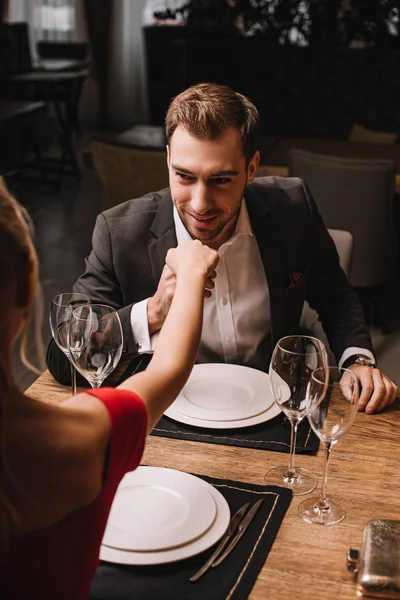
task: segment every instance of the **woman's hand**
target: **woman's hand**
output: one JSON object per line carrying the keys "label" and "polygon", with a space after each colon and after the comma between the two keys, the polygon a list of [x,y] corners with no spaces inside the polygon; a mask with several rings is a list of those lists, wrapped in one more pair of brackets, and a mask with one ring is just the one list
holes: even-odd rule
{"label": "woman's hand", "polygon": [[198,240],[185,240],[177,247],[169,250],[166,257],[166,264],[179,279],[180,276],[197,275],[205,280],[205,287],[209,290],[215,286],[213,280],[216,275],[215,271],[219,258],[218,253],[214,250],[203,244]]}

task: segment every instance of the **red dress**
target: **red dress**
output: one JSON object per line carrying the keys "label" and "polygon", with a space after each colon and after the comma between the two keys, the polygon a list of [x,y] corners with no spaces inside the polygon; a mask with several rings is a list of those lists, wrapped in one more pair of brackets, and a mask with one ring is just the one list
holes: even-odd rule
{"label": "red dress", "polygon": [[108,410],[111,423],[111,431],[107,475],[100,494],[90,505],[73,513],[57,523],[44,529],[27,533],[16,544],[5,565],[0,567],[0,598],[6,600],[24,600],[30,598],[45,600],[88,600],[90,589],[90,583],[97,568],[99,557],[99,549],[116,489],[125,473],[134,470],[139,464],[143,451],[145,439],[147,416],[146,409],[142,401],[137,395],[130,391],[110,388],[102,388],[85,392],[100,399]]}

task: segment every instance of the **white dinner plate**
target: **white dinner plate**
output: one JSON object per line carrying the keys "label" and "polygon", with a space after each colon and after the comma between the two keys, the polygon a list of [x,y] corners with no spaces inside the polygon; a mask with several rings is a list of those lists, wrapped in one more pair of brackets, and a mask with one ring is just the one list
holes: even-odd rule
{"label": "white dinner plate", "polygon": [[[205,364],[195,365],[186,385],[177,399],[164,413],[168,417],[176,421],[201,428],[224,429],[247,427],[265,422],[272,419],[281,413],[281,409],[274,401],[271,393],[268,374],[251,368],[238,365],[223,364]],[[244,405],[247,411],[248,417],[233,418],[234,406],[228,418],[222,419],[222,413],[229,414],[228,410],[220,409],[223,402],[229,407],[232,390],[235,390],[232,403],[239,404],[241,396],[245,396]],[[194,401],[190,402],[183,398],[192,396],[190,391],[192,384],[200,386],[200,380],[203,398],[196,392],[193,396],[197,405],[202,403],[202,411],[197,413],[202,416],[197,416],[194,410],[190,409],[193,414],[186,414],[189,410],[182,412],[182,405],[192,405],[193,409],[196,408]],[[219,383],[223,381],[228,381],[228,396],[224,391],[224,387]],[[261,407],[261,411],[257,409],[248,411],[248,405]],[[243,391],[247,386],[251,390],[246,397]],[[212,404],[214,400],[218,408],[213,411]],[[218,385],[214,387],[214,381],[218,381]],[[216,418],[212,416],[216,412]],[[204,418],[208,414],[208,418]]]}
{"label": "white dinner plate", "polygon": [[269,389],[269,381],[265,373],[248,367],[229,364],[200,364],[194,366],[188,381],[175,401],[172,406],[175,411],[187,416],[210,421],[218,421],[243,420],[257,415],[265,411],[274,402],[270,394],[266,395],[266,388]]}
{"label": "white dinner plate", "polygon": [[196,555],[206,550],[216,543],[224,534],[228,527],[230,519],[230,511],[229,506],[223,495],[215,488],[203,480],[199,479],[202,485],[211,495],[215,502],[216,508],[216,517],[212,525],[203,535],[187,544],[171,549],[153,552],[135,552],[113,548],[102,544],[100,550],[100,559],[112,563],[134,565],[153,565],[170,563],[188,558]]}
{"label": "white dinner plate", "polygon": [[170,549],[189,543],[204,534],[212,525],[216,516],[216,505],[208,487],[204,487],[202,480],[184,472],[172,469],[153,467],[139,467],[134,471],[125,475],[118,488],[111,508],[102,544],[119,549],[140,552],[151,552]]}

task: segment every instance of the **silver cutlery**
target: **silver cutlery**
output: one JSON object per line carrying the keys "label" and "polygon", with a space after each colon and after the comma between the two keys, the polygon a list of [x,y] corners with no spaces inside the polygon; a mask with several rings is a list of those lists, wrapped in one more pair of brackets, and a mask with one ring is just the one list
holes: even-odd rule
{"label": "silver cutlery", "polygon": [[229,546],[226,549],[212,564],[212,568],[216,567],[222,563],[227,557],[235,547],[244,534],[250,524],[255,516],[260,507],[263,502],[263,498],[260,498],[251,508],[247,514],[240,523],[236,534],[230,542]]}
{"label": "silver cutlery", "polygon": [[204,574],[210,569],[214,561],[218,558],[225,548],[227,544],[231,539],[234,535],[240,523],[248,508],[250,503],[246,503],[237,511],[231,519],[227,530],[222,539],[220,543],[216,549],[206,562],[190,579],[191,582],[195,582]]}

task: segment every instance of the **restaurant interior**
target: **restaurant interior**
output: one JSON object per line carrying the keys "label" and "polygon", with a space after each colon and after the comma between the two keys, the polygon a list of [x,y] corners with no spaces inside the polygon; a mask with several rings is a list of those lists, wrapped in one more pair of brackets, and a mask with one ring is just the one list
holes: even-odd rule
{"label": "restaurant interior", "polygon": [[[34,224],[34,240],[39,259],[44,318],[40,333],[45,350],[52,334],[48,316],[55,295],[69,292],[85,267],[96,219],[102,211],[169,186],[163,121],[171,99],[189,86],[203,82],[222,83],[249,97],[259,110],[261,128],[259,177],[299,177],[307,183],[338,249],[341,264],[363,307],[379,368],[400,387],[400,10],[398,1],[319,0],[0,0],[0,173],[12,193],[28,211]],[[348,600],[366,592],[367,570],[376,568],[363,562],[353,574],[350,547],[367,554],[367,522],[385,520],[397,527],[385,554],[388,589],[399,596],[400,507],[397,495],[399,399],[383,414],[343,416],[343,434],[329,464],[328,485],[346,508],[346,518],[330,528],[312,524],[298,514],[300,498],[283,487],[268,487],[267,470],[288,463],[291,430],[275,399],[272,428],[265,439],[258,419],[234,426],[199,425],[199,418],[176,421],[164,416],[150,436],[135,485],[146,485],[152,468],[160,471],[155,485],[163,486],[165,471],[170,468],[178,493],[189,494],[178,473],[197,474],[216,491],[212,498],[204,486],[189,481],[198,497],[196,507],[189,506],[193,518],[173,530],[175,548],[168,538],[160,548],[138,541],[136,553],[118,536],[123,518],[108,527],[91,593],[92,600],[133,598],[242,599],[315,598]],[[248,532],[218,568],[209,568],[195,583],[189,579],[206,561],[228,528],[230,517],[248,500],[253,507],[261,497],[265,499]],[[326,485],[327,468],[323,470],[324,438],[306,418],[299,425],[295,465],[311,471]],[[13,366],[18,386],[34,396],[66,398],[71,388],[57,384],[46,370],[40,377],[21,361],[19,348],[14,349]],[[302,316],[311,334],[328,343],[316,315],[307,305]],[[38,357],[34,328],[28,336],[28,358],[43,371],[45,367]],[[153,517],[143,514],[138,539],[151,529]],[[161,516],[155,527],[167,528]],[[129,510],[121,501],[121,512]]]}

